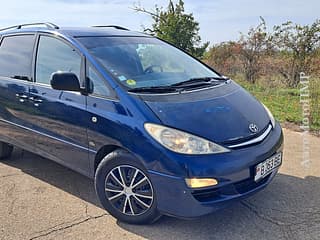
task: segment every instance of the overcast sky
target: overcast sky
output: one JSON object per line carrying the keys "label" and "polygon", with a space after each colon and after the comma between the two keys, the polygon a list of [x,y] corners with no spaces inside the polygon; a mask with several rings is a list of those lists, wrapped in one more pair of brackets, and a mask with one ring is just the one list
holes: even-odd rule
{"label": "overcast sky", "polygon": [[[167,6],[168,0],[89,0],[0,0],[1,11],[0,18],[0,27],[4,27],[21,23],[38,22],[44,22],[49,21],[62,26],[76,26],[109,25],[114,24],[124,26],[134,30],[142,31],[141,25],[150,26],[152,21],[150,17],[141,13],[137,13],[131,9],[135,3],[139,3],[147,9],[152,9],[156,3],[160,6]],[[310,24],[320,17],[320,0],[267,0],[263,1],[255,0],[185,0],[185,8],[187,12],[192,12],[197,20],[200,24],[200,33],[202,40],[214,43],[231,40],[236,40],[239,36],[239,32],[246,32],[250,26],[253,26],[259,23],[259,16],[263,16],[270,27],[288,20],[302,24]]]}

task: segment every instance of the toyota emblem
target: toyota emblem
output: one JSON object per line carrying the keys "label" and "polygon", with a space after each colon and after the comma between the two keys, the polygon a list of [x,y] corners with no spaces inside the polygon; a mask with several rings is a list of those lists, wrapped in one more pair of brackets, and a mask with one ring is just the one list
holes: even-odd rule
{"label": "toyota emblem", "polygon": [[258,126],[256,124],[252,123],[249,125],[249,130],[253,133],[257,133],[259,130]]}

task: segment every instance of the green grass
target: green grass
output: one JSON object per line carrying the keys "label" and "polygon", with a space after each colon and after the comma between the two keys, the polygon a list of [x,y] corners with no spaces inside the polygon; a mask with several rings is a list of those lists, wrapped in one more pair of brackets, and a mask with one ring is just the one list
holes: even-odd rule
{"label": "green grass", "polygon": [[[294,123],[301,126],[302,118],[302,110],[300,102],[300,89],[280,88],[273,88],[257,84],[251,84],[247,82],[243,81],[237,81],[239,84],[250,92],[259,100],[265,104],[270,110],[273,114],[276,119],[281,122],[287,122]],[[318,105],[319,98],[312,99],[311,121],[311,130],[320,130],[320,118],[319,103]],[[313,92],[320,93],[320,87],[317,85],[316,91],[312,90]]]}

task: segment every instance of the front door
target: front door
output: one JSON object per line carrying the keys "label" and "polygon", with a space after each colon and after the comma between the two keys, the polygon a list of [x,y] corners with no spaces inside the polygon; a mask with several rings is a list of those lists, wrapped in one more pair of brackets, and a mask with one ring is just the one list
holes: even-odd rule
{"label": "front door", "polygon": [[35,82],[30,89],[30,97],[36,110],[34,116],[34,121],[36,124],[36,130],[39,134],[35,140],[35,145],[49,156],[46,156],[69,167],[86,175],[88,175],[89,166],[88,161],[88,145],[87,132],[88,118],[86,110],[86,96],[76,92],[61,91],[52,89],[50,85],[51,74],[58,71],[66,71],[75,73],[80,81],[83,79],[81,71],[83,63],[81,55],[73,47],[63,40],[52,36],[45,35],[41,35],[38,40],[37,53],[35,61]]}

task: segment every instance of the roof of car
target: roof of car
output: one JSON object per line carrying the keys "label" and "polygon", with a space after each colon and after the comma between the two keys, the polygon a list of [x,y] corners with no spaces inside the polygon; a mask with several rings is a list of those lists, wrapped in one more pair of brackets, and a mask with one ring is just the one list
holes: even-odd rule
{"label": "roof of car", "polygon": [[68,27],[66,28],[62,28],[57,31],[61,32],[63,34],[67,34],[67,35],[75,37],[90,36],[149,36],[147,35],[139,32],[121,29],[119,29],[111,27],[82,27],[72,28]]}
{"label": "roof of car", "polygon": [[38,32],[56,32],[73,37],[96,36],[150,36],[145,34],[127,29],[126,28],[114,25],[101,26],[85,27],[58,27],[57,25],[50,23],[36,23],[32,24],[23,24],[5,28],[0,30],[0,35],[6,34]]}

